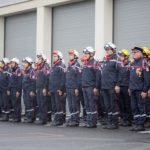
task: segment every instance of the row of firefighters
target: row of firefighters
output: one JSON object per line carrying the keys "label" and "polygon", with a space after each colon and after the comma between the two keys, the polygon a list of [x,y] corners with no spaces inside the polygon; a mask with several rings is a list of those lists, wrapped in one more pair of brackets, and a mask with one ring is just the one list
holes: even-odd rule
{"label": "row of firefighters", "polygon": [[[143,131],[145,128],[150,126],[150,74],[149,69],[150,65],[149,62],[150,50],[146,47],[136,47],[132,48],[133,60],[129,60],[130,54],[128,50],[124,49],[116,53],[116,45],[110,42],[103,47],[106,52],[106,57],[101,61],[94,60],[95,50],[91,47],[86,47],[83,51],[84,55],[81,59],[82,64],[78,63],[79,53],[75,50],[69,50],[68,52],[69,62],[67,68],[62,60],[63,56],[60,51],[52,51],[53,59],[53,65],[50,66],[44,54],[42,53],[37,54],[37,61],[35,64],[30,57],[23,58],[23,69],[20,69],[19,64],[19,59],[15,58],[9,61],[8,57],[1,59],[0,64],[0,106],[1,112],[0,121],[9,121],[10,119],[15,122],[21,122],[21,97],[23,97],[25,108],[25,115],[24,122],[28,123],[45,124],[50,120],[54,126],[59,126],[65,124],[69,127],[79,126],[80,121],[81,103],[83,110],[84,126],[88,128],[93,128],[97,127],[97,120],[100,119],[104,129],[118,129],[118,125],[127,126],[131,126],[130,131]],[[66,120],[66,101],[67,99],[70,116],[68,120]]]}

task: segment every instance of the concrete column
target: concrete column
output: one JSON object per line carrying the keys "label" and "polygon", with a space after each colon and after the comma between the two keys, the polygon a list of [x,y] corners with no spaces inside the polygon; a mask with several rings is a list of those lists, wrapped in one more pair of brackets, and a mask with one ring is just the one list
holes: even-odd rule
{"label": "concrete column", "polygon": [[52,38],[51,40],[52,34],[52,8],[48,7],[38,7],[37,10],[37,41],[36,45],[37,51],[38,52],[42,51],[51,62],[51,46],[52,42],[51,44]]}
{"label": "concrete column", "polygon": [[4,17],[0,17],[0,58],[3,58],[4,56]]}
{"label": "concrete column", "polygon": [[96,57],[101,59],[105,56],[104,45],[104,44],[108,42],[112,42],[113,28],[113,0],[95,0],[95,43]]}

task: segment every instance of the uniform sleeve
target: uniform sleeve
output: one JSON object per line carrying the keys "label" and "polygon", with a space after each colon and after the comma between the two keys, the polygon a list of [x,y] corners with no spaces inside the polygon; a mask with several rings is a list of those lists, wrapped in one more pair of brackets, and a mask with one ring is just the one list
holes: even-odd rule
{"label": "uniform sleeve", "polygon": [[49,75],[50,72],[48,67],[45,66],[44,69],[44,73],[43,71],[44,75],[44,79],[43,86],[45,89],[48,89],[48,85]]}
{"label": "uniform sleeve", "polygon": [[20,68],[19,70],[18,68],[17,74],[18,78],[18,82],[17,91],[20,92],[22,91],[22,81],[23,75]]}
{"label": "uniform sleeve", "polygon": [[147,92],[150,86],[149,82],[150,84],[150,74],[149,67],[145,62],[143,70],[143,79],[144,81],[143,92]]}
{"label": "uniform sleeve", "polygon": [[101,73],[100,64],[97,62],[94,68],[95,75],[96,79],[95,88],[100,89],[101,87]]}
{"label": "uniform sleeve", "polygon": [[76,89],[79,89],[81,86],[81,67],[79,63],[77,65],[76,74],[77,78],[75,79],[77,79],[76,84],[77,82],[76,86]]}
{"label": "uniform sleeve", "polygon": [[30,84],[31,91],[35,92],[36,90],[36,74],[34,70],[31,70],[30,81],[31,79],[31,86]]}
{"label": "uniform sleeve", "polygon": [[65,85],[66,71],[66,65],[65,67],[64,63],[60,69],[60,86],[59,90],[63,91],[65,89]]}
{"label": "uniform sleeve", "polygon": [[7,90],[10,90],[9,86],[11,74],[11,70],[8,69],[7,73],[8,71],[7,76],[8,83]]}
{"label": "uniform sleeve", "polygon": [[123,75],[121,69],[122,71],[122,68],[121,63],[122,65],[121,59],[120,61],[117,57],[116,65],[117,77],[117,81],[116,86],[120,86],[121,82],[123,78]]}

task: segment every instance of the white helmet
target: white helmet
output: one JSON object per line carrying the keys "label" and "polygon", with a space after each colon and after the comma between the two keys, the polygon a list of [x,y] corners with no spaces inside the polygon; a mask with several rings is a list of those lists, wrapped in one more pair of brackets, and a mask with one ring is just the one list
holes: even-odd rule
{"label": "white helmet", "polygon": [[14,62],[19,65],[19,59],[18,58],[14,58],[10,61],[13,62]]}
{"label": "white helmet", "polygon": [[79,58],[79,54],[77,50],[69,50],[68,52],[69,54],[73,54],[78,58]]}
{"label": "white helmet", "polygon": [[33,62],[32,58],[28,57],[27,56],[24,60],[23,58],[23,62],[28,62],[30,64],[34,63]]}
{"label": "white helmet", "polygon": [[8,65],[10,62],[11,61],[7,58],[2,58],[2,62],[6,65]]}
{"label": "white helmet", "polygon": [[62,60],[63,56],[63,55],[60,51],[56,50],[58,51],[53,51],[52,54],[54,55],[58,55]]}
{"label": "white helmet", "polygon": [[37,53],[36,57],[37,55],[37,58],[43,58],[44,61],[46,61],[46,57],[42,52],[38,52],[40,53]]}
{"label": "white helmet", "polygon": [[110,42],[108,43],[106,43],[104,47],[104,49],[108,49],[109,48],[113,50],[116,50],[116,45]]}
{"label": "white helmet", "polygon": [[95,50],[90,46],[86,47],[83,51],[83,53],[91,53],[95,54]]}

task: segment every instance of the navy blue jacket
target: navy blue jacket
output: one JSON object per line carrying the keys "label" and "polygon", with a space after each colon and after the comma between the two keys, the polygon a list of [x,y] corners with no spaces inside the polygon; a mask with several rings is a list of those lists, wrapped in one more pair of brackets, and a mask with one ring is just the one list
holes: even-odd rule
{"label": "navy blue jacket", "polygon": [[36,90],[36,77],[34,69],[31,67],[25,71],[23,75],[22,86],[23,90],[27,90],[35,92]]}
{"label": "navy blue jacket", "polygon": [[90,60],[83,65],[82,76],[82,85],[83,89],[85,87],[91,87],[95,88],[100,89],[100,83],[101,75],[99,63],[94,59]]}
{"label": "navy blue jacket", "polygon": [[137,90],[145,92],[147,92],[149,88],[149,67],[145,61],[141,58],[137,60],[133,60],[135,61],[131,64],[130,69],[130,74],[129,89],[132,91]]}
{"label": "navy blue jacket", "polygon": [[57,90],[65,91],[65,81],[66,67],[64,63],[61,62],[63,61],[59,61],[57,62],[56,62],[50,70],[49,83],[49,91],[51,92],[55,92],[53,91]]}
{"label": "navy blue jacket", "polygon": [[119,79],[119,74],[121,62],[120,63],[119,59],[115,53],[112,57],[107,60],[105,60],[102,68],[101,86],[102,89],[112,89],[116,86],[120,86],[120,83],[118,79]]}
{"label": "navy blue jacket", "polygon": [[48,82],[46,81],[48,81],[49,73],[49,69],[45,64],[41,64],[43,65],[38,66],[38,69],[36,75],[36,88],[42,88],[42,89],[46,88],[46,90],[48,86]]}
{"label": "navy blue jacket", "polygon": [[9,89],[8,87],[11,74],[11,70],[7,65],[0,73],[0,92],[2,92],[6,90],[10,90]]}
{"label": "navy blue jacket", "polygon": [[124,86],[128,87],[129,85],[130,72],[129,65],[131,63],[128,62],[124,64],[122,62],[119,73],[119,78],[120,86]]}
{"label": "navy blue jacket", "polygon": [[22,90],[22,73],[20,68],[18,67],[13,69],[12,68],[12,72],[10,78],[8,88],[9,86],[9,90],[11,90],[11,88],[15,88],[17,90],[15,91],[21,92]]}
{"label": "navy blue jacket", "polygon": [[77,89],[79,89],[80,83],[80,69],[81,71],[80,65],[78,61],[76,61],[74,62],[67,67],[66,78],[66,88]]}

